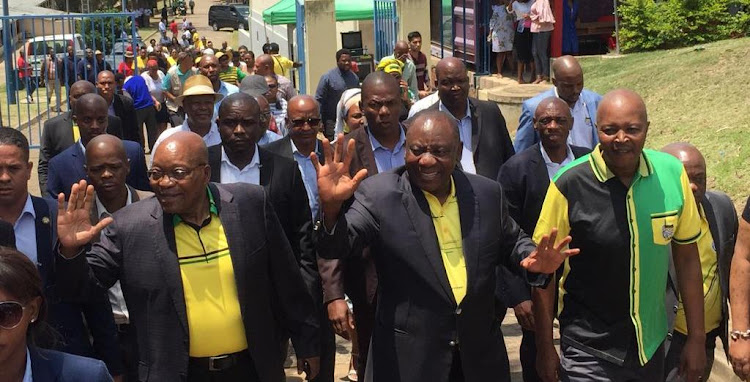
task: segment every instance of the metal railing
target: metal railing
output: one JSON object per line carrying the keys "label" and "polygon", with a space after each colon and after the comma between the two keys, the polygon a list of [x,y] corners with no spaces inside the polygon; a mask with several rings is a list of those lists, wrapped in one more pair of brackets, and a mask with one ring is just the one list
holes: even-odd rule
{"label": "metal railing", "polygon": [[[5,81],[0,86],[0,91],[6,95],[0,99],[0,122],[3,127],[10,127],[22,130],[27,135],[31,148],[38,148],[41,142],[42,126],[44,121],[67,110],[67,100],[70,86],[78,79],[95,79],[98,72],[105,69],[115,71],[120,63],[124,61],[124,54],[129,46],[135,53],[140,42],[136,30],[135,13],[95,13],[88,14],[22,15],[0,16],[3,28],[2,35],[4,65],[0,69],[5,71]],[[104,62],[98,63],[95,56],[88,60],[85,53],[87,48],[102,52]],[[48,53],[51,48],[55,56],[54,61]],[[54,63],[55,69],[51,71],[50,65],[45,63]],[[49,73],[54,73],[55,79],[51,79]]]}
{"label": "metal railing", "polygon": [[397,33],[398,19],[396,9],[396,0],[374,0],[374,5],[373,12],[376,52],[376,62],[384,57],[392,54],[396,40]]}

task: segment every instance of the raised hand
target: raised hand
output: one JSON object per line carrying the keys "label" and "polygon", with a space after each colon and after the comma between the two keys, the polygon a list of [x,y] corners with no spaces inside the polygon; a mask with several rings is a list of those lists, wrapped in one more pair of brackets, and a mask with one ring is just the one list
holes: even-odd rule
{"label": "raised hand", "polygon": [[350,139],[345,151],[344,144],[343,134],[339,134],[338,138],[335,144],[335,148],[332,148],[328,140],[323,139],[323,151],[325,158],[325,164],[321,165],[315,153],[311,153],[310,157],[315,166],[317,174],[318,190],[321,203],[324,212],[332,209],[338,211],[341,205],[353,195],[361,181],[365,179],[367,175],[367,170],[363,169],[359,171],[352,177],[350,174],[350,166],[354,150],[354,141]]}
{"label": "raised hand", "polygon": [[561,241],[557,246],[555,246],[558,230],[554,227],[550,234],[543,236],[535,251],[533,252],[520,263],[527,271],[544,274],[553,274],[568,257],[579,254],[580,249],[563,249],[571,242],[572,238],[568,236]]}
{"label": "raised hand", "polygon": [[60,193],[58,196],[58,213],[57,224],[58,240],[60,241],[62,254],[67,257],[72,257],[85,245],[98,236],[102,229],[112,222],[112,218],[108,217],[100,221],[93,227],[90,222],[90,213],[94,199],[94,187],[87,184],[86,180],[82,180],[78,183],[73,185],[71,189],[71,193],[67,207],[64,198],[64,194]]}

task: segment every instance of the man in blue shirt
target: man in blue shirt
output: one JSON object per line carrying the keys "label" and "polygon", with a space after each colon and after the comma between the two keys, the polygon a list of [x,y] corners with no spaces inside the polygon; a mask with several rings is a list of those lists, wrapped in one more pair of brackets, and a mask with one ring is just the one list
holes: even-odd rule
{"label": "man in blue shirt", "polygon": [[[203,55],[198,65],[199,73],[207,77],[211,82],[214,92],[223,96],[226,97],[231,94],[238,93],[239,89],[238,87],[220,80],[219,75],[219,62],[217,57],[212,54],[207,55]],[[218,109],[221,101],[216,101],[214,108],[213,120],[218,117]]]}
{"label": "man in blue shirt", "polygon": [[351,52],[347,49],[341,49],[336,52],[337,67],[330,70],[321,76],[315,94],[315,98],[321,107],[321,115],[324,122],[324,134],[328,139],[332,139],[334,134],[336,117],[336,106],[345,90],[359,86],[359,79],[357,75],[351,71]]}

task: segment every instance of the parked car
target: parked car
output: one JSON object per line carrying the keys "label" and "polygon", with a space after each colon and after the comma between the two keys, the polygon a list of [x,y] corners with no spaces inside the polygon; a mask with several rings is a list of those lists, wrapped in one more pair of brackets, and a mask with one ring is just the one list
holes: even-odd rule
{"label": "parked car", "polygon": [[231,4],[229,5],[214,5],[210,6],[208,14],[208,22],[212,27],[215,32],[221,28],[232,28],[236,30],[240,28],[247,30],[249,30],[249,21],[250,10],[248,5],[235,5]]}
{"label": "parked car", "polygon": [[58,58],[63,59],[67,52],[67,46],[73,46],[76,56],[83,57],[86,46],[81,34],[56,34],[52,35],[38,36],[27,40],[22,48],[26,55],[27,63],[32,67],[32,75],[39,79],[41,68],[49,48],[52,48]]}
{"label": "parked car", "polygon": [[[116,70],[120,63],[124,61],[124,54],[128,47],[133,47],[133,41],[132,37],[127,39],[117,39],[113,45],[112,49],[110,53],[105,55],[104,60],[109,63],[113,70]],[[144,45],[144,43],[140,36],[137,36],[135,43],[135,52],[137,52],[137,48]]]}

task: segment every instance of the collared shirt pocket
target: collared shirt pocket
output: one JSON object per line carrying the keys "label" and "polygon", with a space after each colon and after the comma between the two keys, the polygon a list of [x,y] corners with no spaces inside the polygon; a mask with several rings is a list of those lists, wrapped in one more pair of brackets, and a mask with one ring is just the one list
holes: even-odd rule
{"label": "collared shirt pocket", "polygon": [[679,217],[678,215],[679,211],[675,210],[661,213],[657,213],[651,214],[651,223],[654,243],[657,245],[666,245],[670,244],[674,235]]}

